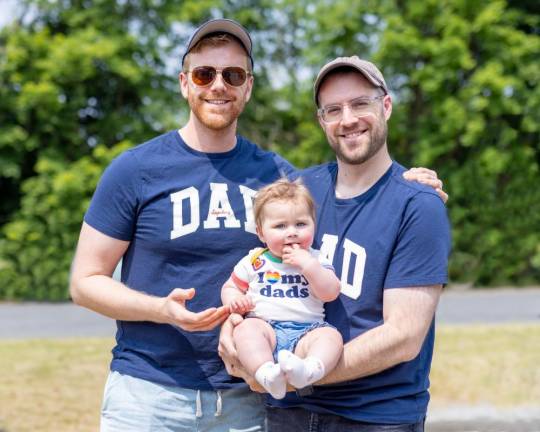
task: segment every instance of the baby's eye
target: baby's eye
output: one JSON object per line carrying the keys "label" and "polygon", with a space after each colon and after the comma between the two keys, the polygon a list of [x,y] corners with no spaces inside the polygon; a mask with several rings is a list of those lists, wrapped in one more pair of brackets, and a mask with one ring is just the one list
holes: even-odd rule
{"label": "baby's eye", "polygon": [[299,222],[295,225],[298,227],[303,227],[307,225],[305,222]]}
{"label": "baby's eye", "polygon": [[274,228],[279,229],[283,229],[285,228],[285,224],[276,224],[274,227]]}

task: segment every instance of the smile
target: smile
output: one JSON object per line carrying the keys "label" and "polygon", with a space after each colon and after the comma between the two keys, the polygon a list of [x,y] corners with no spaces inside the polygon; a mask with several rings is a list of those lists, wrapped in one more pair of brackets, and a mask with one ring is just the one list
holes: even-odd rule
{"label": "smile", "polygon": [[205,99],[206,102],[210,104],[217,105],[223,105],[231,101],[228,100],[218,100],[220,99],[215,100],[211,100]]}
{"label": "smile", "polygon": [[364,134],[367,130],[362,130],[364,131],[357,131],[349,133],[340,134],[341,137],[348,138],[355,138],[360,136]]}

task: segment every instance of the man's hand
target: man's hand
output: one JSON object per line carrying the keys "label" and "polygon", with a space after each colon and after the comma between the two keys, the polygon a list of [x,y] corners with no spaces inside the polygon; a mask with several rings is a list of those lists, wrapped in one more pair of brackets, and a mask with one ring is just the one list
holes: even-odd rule
{"label": "man's hand", "polygon": [[412,168],[402,174],[404,178],[409,181],[415,181],[433,187],[445,204],[449,197],[447,193],[443,190],[443,183],[438,177],[436,171],[421,167],[417,168]]}
{"label": "man's hand", "polygon": [[314,259],[310,253],[306,250],[301,248],[297,243],[292,245],[287,245],[283,247],[282,254],[282,262],[285,264],[291,265],[298,268],[301,271]]}
{"label": "man's hand", "polygon": [[250,387],[252,391],[263,393],[265,392],[264,388],[246,371],[239,361],[233,338],[234,327],[240,324],[243,320],[242,316],[238,314],[231,314],[229,318],[223,324],[221,330],[218,348],[218,352],[226,367],[228,373],[232,376],[238,377],[244,380]]}
{"label": "man's hand", "polygon": [[164,322],[177,326],[186,331],[204,331],[211,330],[225,321],[229,314],[229,308],[224,306],[218,308],[213,307],[197,313],[189,311],[186,307],[186,301],[192,299],[195,295],[195,288],[186,289],[174,288],[168,296],[162,299],[160,310],[160,315],[164,317]]}

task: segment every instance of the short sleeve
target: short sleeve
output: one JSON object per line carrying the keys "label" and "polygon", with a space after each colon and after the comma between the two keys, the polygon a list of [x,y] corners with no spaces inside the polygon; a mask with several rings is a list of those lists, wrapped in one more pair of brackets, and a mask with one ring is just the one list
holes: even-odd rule
{"label": "short sleeve", "polygon": [[105,170],[98,184],[84,218],[84,221],[97,230],[111,237],[129,242],[133,237],[140,200],[141,179],[138,165],[133,154],[127,151],[115,159]]}
{"label": "short sleeve", "polygon": [[445,207],[439,197],[431,193],[421,192],[412,197],[406,208],[385,280],[384,288],[393,288],[442,284],[448,283],[448,259],[451,247],[451,240],[450,227]]}
{"label": "short sleeve", "polygon": [[253,274],[251,260],[251,253],[242,258],[235,266],[231,276],[236,285],[245,292],[249,285],[250,280]]}

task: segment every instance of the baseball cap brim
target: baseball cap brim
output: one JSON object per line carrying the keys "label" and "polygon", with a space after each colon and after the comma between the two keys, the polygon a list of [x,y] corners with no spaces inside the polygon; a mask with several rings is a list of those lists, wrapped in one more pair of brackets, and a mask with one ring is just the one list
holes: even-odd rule
{"label": "baseball cap brim", "polygon": [[214,19],[216,20],[211,20],[204,23],[194,32],[189,41],[185,52],[182,58],[182,66],[184,63],[185,57],[198,42],[207,35],[214,33],[227,33],[236,37],[241,43],[248,54],[253,67],[252,48],[252,43],[251,38],[247,30],[241,25],[235,21],[230,19]]}

